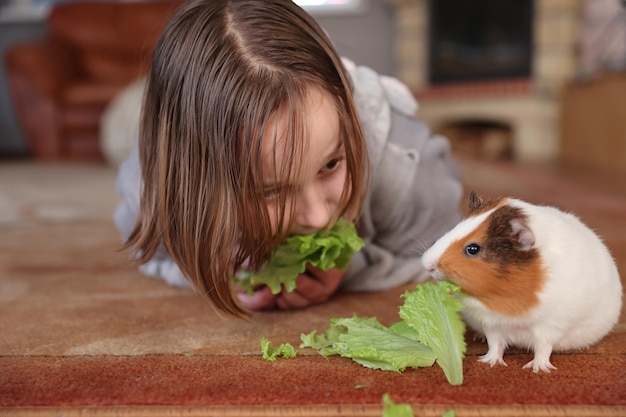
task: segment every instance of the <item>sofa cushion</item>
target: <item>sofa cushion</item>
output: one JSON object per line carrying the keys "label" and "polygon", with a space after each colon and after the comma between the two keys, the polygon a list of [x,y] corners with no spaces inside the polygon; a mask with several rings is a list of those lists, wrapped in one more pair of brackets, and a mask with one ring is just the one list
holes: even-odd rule
{"label": "sofa cushion", "polygon": [[107,103],[111,101],[113,97],[127,85],[127,83],[108,83],[86,82],[75,82],[66,86],[62,93],[60,99],[63,104],[67,106],[88,106],[95,105],[104,107]]}
{"label": "sofa cushion", "polygon": [[101,116],[103,110],[101,106],[67,106],[63,108],[63,112],[60,119],[65,133],[68,134],[73,131],[93,131],[98,132],[100,124]]}
{"label": "sofa cushion", "polygon": [[82,74],[84,78],[98,80],[105,82],[123,83],[128,84],[146,72],[149,66],[150,56],[146,53],[141,55],[146,57],[143,59],[135,55],[130,56],[125,54],[117,53],[111,53],[107,51],[89,50],[83,50],[78,59],[82,70]]}
{"label": "sofa cushion", "polygon": [[48,19],[48,24],[54,36],[72,45],[80,59],[85,76],[103,80],[132,81],[122,75],[130,68],[133,78],[148,69],[146,65],[166,24],[176,11],[185,2],[180,0],[169,0],[122,2],[92,1],[61,3],[52,9]]}

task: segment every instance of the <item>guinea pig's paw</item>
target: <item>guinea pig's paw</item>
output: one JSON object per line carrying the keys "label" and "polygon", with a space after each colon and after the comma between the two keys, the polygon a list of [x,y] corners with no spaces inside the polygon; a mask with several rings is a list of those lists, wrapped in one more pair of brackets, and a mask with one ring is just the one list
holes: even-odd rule
{"label": "guinea pig's paw", "polygon": [[487,339],[485,335],[477,332],[474,332],[472,339],[472,341],[476,341],[483,342],[483,343],[487,341]]}
{"label": "guinea pig's paw", "polygon": [[506,362],[504,361],[501,353],[495,354],[490,351],[489,351],[484,355],[479,357],[478,361],[480,362],[489,364],[492,367],[496,365],[497,364],[507,366]]}
{"label": "guinea pig's paw", "polygon": [[505,340],[500,334],[496,333],[487,333],[487,340],[489,348],[487,353],[479,358],[479,361],[483,363],[487,363],[492,367],[497,364],[507,366],[503,359],[503,355],[507,345]]}
{"label": "guinea pig's paw", "polygon": [[537,373],[540,372],[545,372],[550,373],[551,370],[556,370],[557,368],[551,364],[549,358],[538,358],[537,356],[533,357],[535,358],[522,367],[526,369],[532,368],[533,372]]}

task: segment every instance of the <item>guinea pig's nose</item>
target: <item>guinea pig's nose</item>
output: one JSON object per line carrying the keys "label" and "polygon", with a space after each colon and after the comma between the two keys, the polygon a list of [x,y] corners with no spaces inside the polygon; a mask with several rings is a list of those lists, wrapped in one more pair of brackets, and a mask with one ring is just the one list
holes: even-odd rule
{"label": "guinea pig's nose", "polygon": [[438,260],[436,257],[432,256],[431,251],[427,251],[423,254],[421,262],[422,261],[423,266],[431,275],[435,273],[438,269]]}
{"label": "guinea pig's nose", "polygon": [[424,257],[422,260],[423,265],[427,270],[430,273],[432,273],[437,270],[437,265],[436,261],[430,260],[426,260]]}

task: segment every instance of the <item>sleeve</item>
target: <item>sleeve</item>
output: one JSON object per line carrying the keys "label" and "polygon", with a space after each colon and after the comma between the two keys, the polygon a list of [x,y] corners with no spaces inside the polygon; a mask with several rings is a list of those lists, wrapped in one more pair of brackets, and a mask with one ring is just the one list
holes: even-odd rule
{"label": "sleeve", "polygon": [[[121,234],[124,241],[127,240],[134,227],[139,211],[139,206],[142,183],[141,176],[141,172],[137,146],[135,146],[130,155],[120,166],[116,183],[116,190],[121,197],[121,201],[115,211],[113,217],[116,225]],[[181,287],[192,288],[174,261],[163,246],[161,245],[154,257],[144,264],[139,267],[140,271],[146,275],[155,278],[162,279],[171,285]]]}
{"label": "sleeve", "polygon": [[421,254],[460,220],[459,203],[462,193],[462,188],[457,168],[453,160],[447,139],[437,135],[433,135],[425,124],[409,116],[392,111],[389,138],[382,150],[377,165],[373,167],[371,190],[366,199],[362,216],[358,226],[366,245],[362,250],[354,255],[347,277],[342,284],[342,288],[349,291],[370,291],[387,289],[413,281],[420,281],[427,278],[428,274],[421,264]]}

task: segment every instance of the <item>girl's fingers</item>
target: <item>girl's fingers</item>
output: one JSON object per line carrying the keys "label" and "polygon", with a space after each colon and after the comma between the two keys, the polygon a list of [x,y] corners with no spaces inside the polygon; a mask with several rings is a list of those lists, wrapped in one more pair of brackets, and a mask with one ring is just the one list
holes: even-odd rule
{"label": "girl's fingers", "polygon": [[[346,270],[330,269],[326,271],[310,266],[307,270],[307,275],[313,278],[313,283],[308,284],[308,289],[307,287],[307,283],[298,281],[298,285],[297,289],[307,294],[309,298],[318,302],[321,302],[326,300],[336,292],[347,272]],[[302,287],[299,286],[302,282]]]}
{"label": "girl's fingers", "polygon": [[245,292],[241,292],[236,295],[243,306],[251,310],[256,310],[271,309],[276,306],[276,296],[272,294],[269,288],[264,286],[253,292],[252,296]]}
{"label": "girl's fingers", "polygon": [[308,306],[312,304],[311,300],[307,298],[302,294],[297,291],[294,291],[289,293],[284,291],[277,297],[276,302],[277,307],[281,309],[286,309],[303,308]]}
{"label": "girl's fingers", "polygon": [[291,308],[301,308],[326,301],[335,293],[344,275],[342,271],[333,270],[327,271],[315,270],[299,275],[296,284],[296,289],[291,293],[283,291],[277,300],[277,306],[282,309]]}

